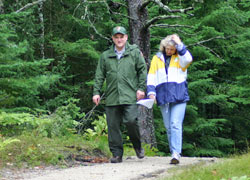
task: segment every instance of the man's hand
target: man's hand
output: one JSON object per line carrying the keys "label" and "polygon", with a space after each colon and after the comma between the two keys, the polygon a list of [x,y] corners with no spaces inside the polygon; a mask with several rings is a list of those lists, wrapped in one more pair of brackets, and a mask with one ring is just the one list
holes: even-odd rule
{"label": "man's hand", "polygon": [[100,95],[94,95],[92,98],[93,102],[98,106],[100,102]]}
{"label": "man's hand", "polygon": [[136,97],[137,95],[137,101],[139,101],[139,100],[144,98],[145,97],[145,93],[143,91],[137,90]]}

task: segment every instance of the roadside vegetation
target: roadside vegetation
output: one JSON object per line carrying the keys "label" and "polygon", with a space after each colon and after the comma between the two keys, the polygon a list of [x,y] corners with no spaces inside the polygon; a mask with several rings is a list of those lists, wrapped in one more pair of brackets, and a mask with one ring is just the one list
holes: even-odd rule
{"label": "roadside vegetation", "polygon": [[[22,113],[8,113],[0,112],[0,168],[27,168],[39,166],[52,166],[69,167],[88,162],[93,163],[103,163],[107,162],[111,155],[108,147],[107,126],[105,116],[97,116],[95,120],[91,119],[91,127],[81,131],[81,126],[83,125],[85,118],[85,114],[81,114],[78,107],[75,105],[76,101],[72,99],[64,106],[60,107],[52,115],[34,115]],[[124,137],[125,141],[125,155],[128,156],[135,155],[132,145],[127,141],[128,137]],[[153,156],[160,153],[156,148],[152,148],[148,145],[144,145],[147,156]],[[77,118],[81,118],[81,121],[73,120]]]}
{"label": "roadside vegetation", "polygon": [[[182,167],[181,173],[176,174],[169,178],[164,178],[160,180],[250,180],[250,153],[245,153],[247,154],[239,155],[229,158],[227,158],[220,162],[215,164],[205,165],[195,165],[191,167],[188,167],[183,170],[183,168]],[[172,169],[173,174],[177,172],[176,169]]]}

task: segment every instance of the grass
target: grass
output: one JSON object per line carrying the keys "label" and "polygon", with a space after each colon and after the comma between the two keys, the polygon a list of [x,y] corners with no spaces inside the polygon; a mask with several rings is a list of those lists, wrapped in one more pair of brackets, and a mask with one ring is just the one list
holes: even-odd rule
{"label": "grass", "polygon": [[68,167],[68,161],[74,161],[74,157],[78,156],[89,156],[108,157],[110,156],[108,150],[107,151],[108,144],[104,145],[100,143],[95,143],[87,141],[81,136],[75,135],[68,136],[62,137],[48,138],[40,136],[36,136],[33,134],[22,134],[24,135],[8,138],[0,136],[0,168],[6,167],[9,168],[20,168],[40,166],[53,165],[57,165],[63,167]]}
{"label": "grass", "polygon": [[[215,164],[206,165],[202,166],[198,165],[192,167],[188,167],[176,175],[172,176],[168,178],[162,178],[162,180],[250,180],[250,153],[249,153],[239,156],[235,156],[231,158],[227,159],[224,160]],[[173,171],[178,171],[178,169],[173,169]]]}

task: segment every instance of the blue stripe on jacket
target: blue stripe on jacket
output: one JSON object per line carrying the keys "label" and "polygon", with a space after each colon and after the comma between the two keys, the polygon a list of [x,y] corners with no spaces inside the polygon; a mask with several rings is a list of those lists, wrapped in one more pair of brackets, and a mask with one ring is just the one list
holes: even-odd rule
{"label": "blue stripe on jacket", "polygon": [[167,103],[171,103],[186,102],[190,100],[188,93],[187,81],[181,83],[171,82],[159,84],[156,88],[154,86],[150,85],[147,86],[147,91],[150,92],[154,92],[157,94],[156,97],[157,103],[158,105],[162,105]]}

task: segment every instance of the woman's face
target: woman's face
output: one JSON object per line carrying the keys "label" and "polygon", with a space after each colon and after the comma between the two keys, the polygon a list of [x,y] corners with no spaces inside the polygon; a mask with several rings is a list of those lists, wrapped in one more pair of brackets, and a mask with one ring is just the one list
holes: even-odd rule
{"label": "woman's face", "polygon": [[175,46],[167,45],[165,48],[165,52],[167,56],[171,56],[176,53],[176,49]]}

